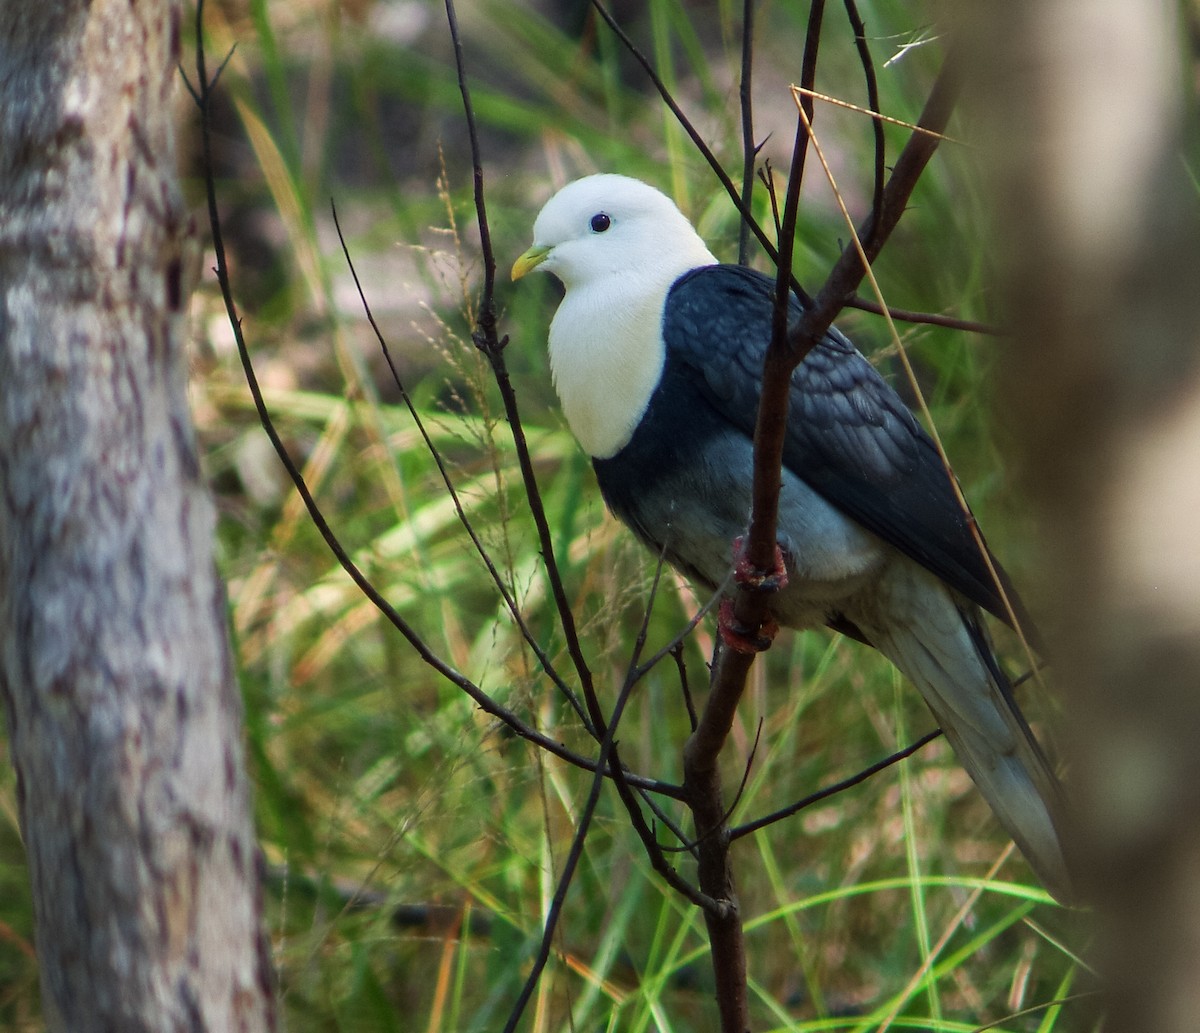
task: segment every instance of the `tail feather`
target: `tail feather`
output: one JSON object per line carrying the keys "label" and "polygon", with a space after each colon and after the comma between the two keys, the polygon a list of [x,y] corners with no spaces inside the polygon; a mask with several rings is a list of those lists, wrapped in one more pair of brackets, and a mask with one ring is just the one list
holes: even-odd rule
{"label": "tail feather", "polygon": [[1072,898],[1070,880],[1060,838],[1061,789],[1041,750],[1018,711],[1009,709],[1006,699],[1002,704],[1013,719],[1013,735],[1008,742],[998,743],[979,738],[969,726],[962,726],[951,712],[941,712],[931,704],[933,712],[960,761],[971,776],[1003,826],[1016,843],[1048,891],[1064,904]]}
{"label": "tail feather", "polygon": [[959,759],[1049,892],[1061,901],[1071,900],[1071,884],[1060,835],[1063,807],[1061,786],[1013,697],[1011,685],[997,663],[976,606],[956,600],[945,586],[931,577],[915,595],[909,578],[903,608],[889,607],[888,619],[863,627],[870,639],[918,687]]}

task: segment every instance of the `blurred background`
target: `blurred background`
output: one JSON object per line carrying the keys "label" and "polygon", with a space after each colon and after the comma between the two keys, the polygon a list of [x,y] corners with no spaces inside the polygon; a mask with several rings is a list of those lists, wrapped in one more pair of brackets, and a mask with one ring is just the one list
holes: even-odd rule
{"label": "blurred background", "polygon": [[[238,306],[272,416],[344,546],[436,653],[549,734],[585,751],[588,739],[519,636],[467,538],[366,320],[330,216],[333,202],[368,301],[475,527],[556,666],[569,671],[499,396],[470,338],[482,275],[468,142],[444,7],[433,0],[209,3],[205,20],[210,66],[226,54],[216,128],[216,179]],[[482,1031],[500,1028],[529,966],[589,778],[506,734],[424,664],[352,585],[320,541],[258,424],[211,272],[196,110],[179,89],[182,172],[196,215],[198,288],[192,301],[192,403],[220,516],[220,552],[241,679],[271,935],[289,1030]],[[1067,1030],[1084,1029],[1081,1011],[1049,1005],[1078,985],[1072,925],[1013,854],[984,885],[1007,845],[983,802],[941,741],[857,788],[742,840],[736,852],[758,1029],[792,1029]],[[632,57],[585,3],[479,0],[458,11],[481,144],[502,331],[561,565],[603,700],[615,699],[649,595],[654,563],[605,512],[589,467],[556,408],[544,347],[558,288],[547,276],[507,282],[541,205],[563,182],[598,170],[633,174],[672,194],[722,260],[736,261],[738,218],[722,189]],[[704,922],[654,875],[614,793],[605,792],[527,1030],[707,1030],[714,1024]],[[750,820],[858,771],[934,727],[917,693],[871,650],[821,632],[783,636],[756,669],[728,759],[731,796],[762,730],[734,820]],[[970,125],[957,119],[876,268],[889,304],[988,322],[998,320],[990,226],[1001,218],[977,172]],[[1003,338],[902,323],[903,340],[970,503],[1019,586],[1029,585],[1033,528],[988,404]],[[652,0],[611,6],[732,176],[740,180],[741,3]],[[915,121],[945,53],[935,3],[860,2],[885,114]],[[10,764],[0,764],[0,1028],[39,1029],[31,914]],[[786,173],[797,117],[788,84],[799,78],[808,6],[767,2],[755,6],[753,101],[760,165]],[[677,782],[688,721],[675,665],[663,664],[644,681],[624,717],[624,758],[641,774]],[[874,137],[867,117],[817,102],[816,129],[855,220],[870,210]],[[848,237],[828,185],[810,160],[795,264],[799,281],[816,290]],[[853,33],[839,4],[826,14],[817,89],[859,105],[867,100]],[[653,604],[649,649],[668,643],[699,605],[686,585],[669,575]],[[911,401],[881,320],[849,309],[838,323]],[[683,653],[691,690],[704,691],[713,640],[704,622]],[[753,203],[761,223],[771,225],[769,197],[760,182]],[[887,127],[889,164],[908,132]],[[1037,723],[1047,716],[1035,692],[1022,697]],[[1014,642],[999,642],[1014,671],[1022,669]]]}

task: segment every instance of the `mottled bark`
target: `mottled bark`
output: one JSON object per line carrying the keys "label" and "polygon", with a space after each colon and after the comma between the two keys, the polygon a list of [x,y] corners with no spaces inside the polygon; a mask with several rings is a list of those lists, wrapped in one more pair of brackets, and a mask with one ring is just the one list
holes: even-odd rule
{"label": "mottled bark", "polygon": [[261,934],[257,863],[240,737],[241,706],[228,646],[223,591],[213,565],[214,510],[202,483],[185,399],[183,209],[178,189],[169,102],[176,87],[181,7],[165,0],[0,0],[0,686],[17,774],[21,825],[29,857],[45,1018],[54,1031],[265,1030],[276,1026],[269,954]]}
{"label": "mottled bark", "polygon": [[977,116],[997,134],[988,161],[996,171],[998,220],[1004,231],[1010,323],[1015,332],[1005,407],[1025,456],[1045,544],[1045,585],[1051,620],[1052,681],[1068,694],[1069,788],[1079,817],[1074,854],[1080,888],[1096,904],[1106,1027],[1114,1033],[1183,1033],[1200,1024],[1200,508],[1200,202],[1185,173],[1183,154],[1197,154],[1195,113],[1186,114],[1180,9],[1162,0],[1017,0],[1009,5],[980,4],[978,68],[985,76]]}

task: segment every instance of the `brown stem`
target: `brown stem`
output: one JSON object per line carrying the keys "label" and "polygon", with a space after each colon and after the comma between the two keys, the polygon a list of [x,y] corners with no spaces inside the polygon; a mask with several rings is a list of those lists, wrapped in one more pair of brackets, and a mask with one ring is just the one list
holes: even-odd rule
{"label": "brown stem", "polygon": [[[742,1033],[749,1028],[744,941],[729,852],[730,839],[722,798],[718,760],[733,721],[753,656],[724,648],[716,659],[708,702],[684,753],[684,791],[697,825],[700,891],[724,905],[718,910],[706,911],[723,1033]],[[764,361],[763,384],[755,430],[753,507],[744,556],[751,566],[767,571],[774,567],[783,442],[787,427],[791,373],[823,335],[865,274],[856,250],[848,246],[805,316],[790,328],[778,318]],[[937,146],[938,138],[925,132],[914,132],[898,159],[879,206],[868,219],[860,238],[871,241],[868,259],[874,259],[894,229],[921,174]],[[948,58],[934,85],[921,120],[922,128],[943,130],[956,100],[958,79],[953,58]],[[737,621],[752,632],[768,620],[771,598],[769,592],[738,591],[733,607]],[[788,255],[789,204],[785,204],[781,259]],[[790,279],[786,265],[781,271],[781,282]]]}
{"label": "brown stem", "polygon": [[[705,911],[722,1033],[746,1033],[749,1029],[746,955],[740,908],[737,901],[718,760],[720,746],[729,730],[737,702],[731,693],[714,692],[710,696],[697,732],[689,739],[684,751],[684,785],[697,830],[698,876],[700,891],[718,903],[718,907]],[[721,658],[729,658],[740,671],[740,684],[743,684],[752,657],[730,650],[722,650]]]}

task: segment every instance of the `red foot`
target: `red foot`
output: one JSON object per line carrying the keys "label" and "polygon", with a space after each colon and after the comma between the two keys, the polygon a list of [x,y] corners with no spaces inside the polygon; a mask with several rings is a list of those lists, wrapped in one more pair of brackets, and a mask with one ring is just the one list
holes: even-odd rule
{"label": "red foot", "polygon": [[734,539],[733,546],[734,567],[733,572],[735,582],[742,588],[749,591],[772,592],[781,590],[787,586],[788,580],[783,552],[777,543],[775,547],[775,568],[769,572],[752,566],[744,556],[744,535]]}
{"label": "red foot", "polygon": [[773,618],[769,618],[755,633],[736,619],[731,598],[724,598],[720,604],[718,614],[718,630],[723,643],[729,648],[741,653],[750,654],[766,651],[770,646],[779,630],[779,625]]}

